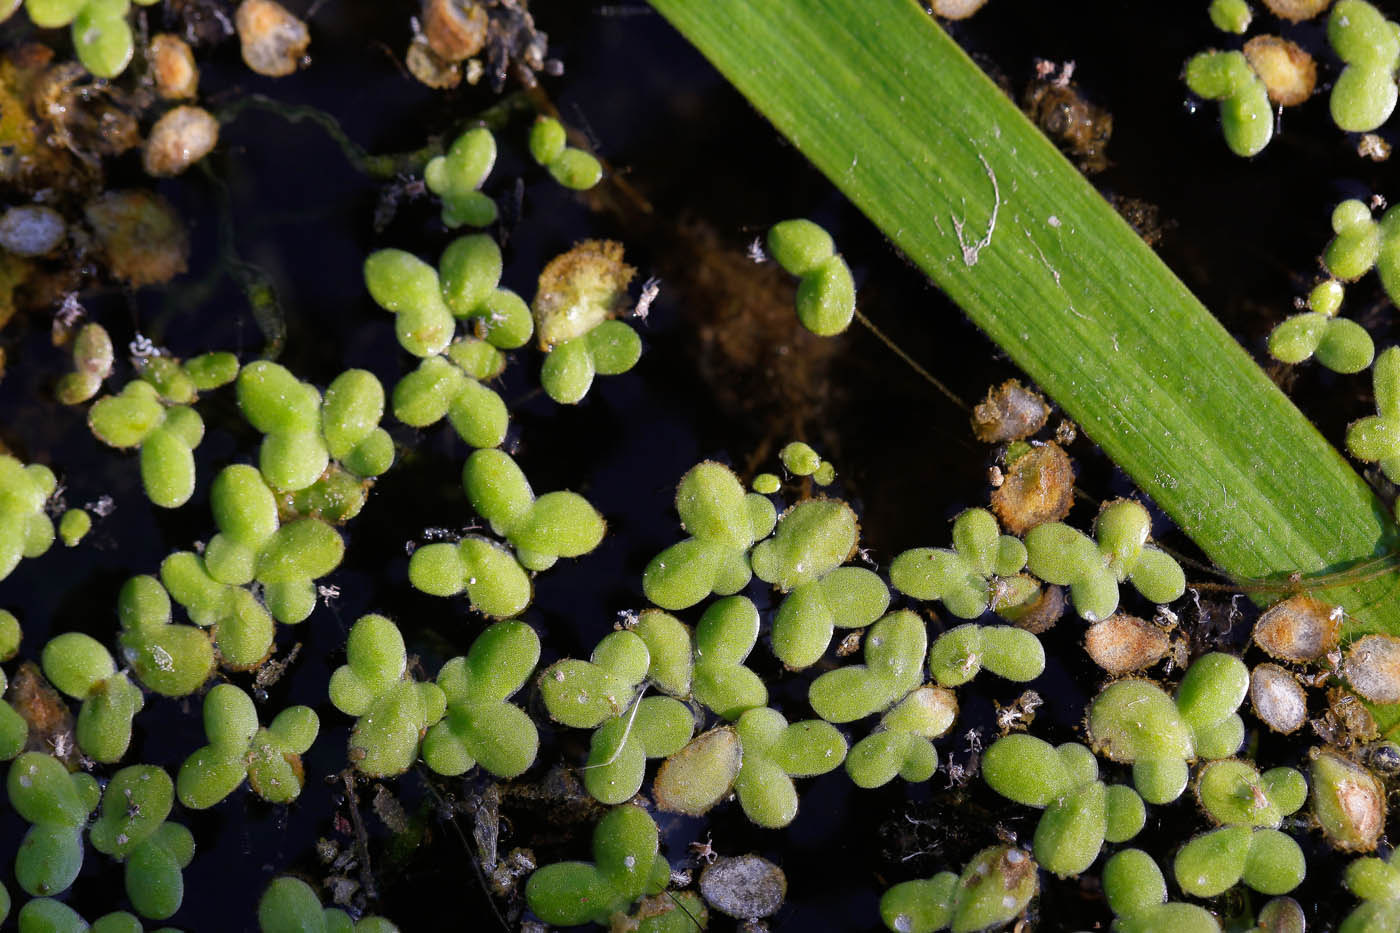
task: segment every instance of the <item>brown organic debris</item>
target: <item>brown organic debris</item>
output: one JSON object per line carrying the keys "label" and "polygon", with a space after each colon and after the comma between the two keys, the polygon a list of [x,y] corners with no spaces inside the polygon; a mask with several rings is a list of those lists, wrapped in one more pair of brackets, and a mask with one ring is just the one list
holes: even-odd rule
{"label": "brown organic debris", "polygon": [[985,399],[974,408],[972,416],[973,433],[978,440],[989,443],[1001,443],[1026,438],[1040,430],[1046,423],[1050,410],[1043,397],[1038,393],[1021,385],[1019,381],[1012,379],[990,389]]}
{"label": "brown organic debris", "polygon": [[1252,636],[1256,644],[1273,658],[1297,662],[1312,662],[1320,659],[1337,647],[1343,614],[1340,608],[1308,595],[1296,595],[1273,605],[1258,618]]}
{"label": "brown organic debris", "polygon": [[1376,162],[1384,162],[1390,157],[1392,149],[1390,143],[1376,133],[1366,133],[1361,136],[1357,145],[1357,154],[1364,158],[1368,158]]}
{"label": "brown organic debris", "polygon": [[184,105],[168,111],[155,123],[150,132],[143,155],[143,163],[146,173],[155,177],[171,177],[182,173],[192,165],[210,153],[218,142],[219,124],[212,114],[200,107]]}
{"label": "brown organic debris", "polygon": [[153,192],[142,190],[113,190],[100,195],[85,206],[84,213],[106,258],[112,275],[134,286],[164,283],[186,270],[188,243],[184,227],[174,209],[166,200]]}
{"label": "brown organic debris", "polygon": [[557,344],[583,336],[603,321],[621,311],[628,299],[627,288],[637,270],[622,261],[624,248],[620,242],[605,240],[585,240],[551,260],[540,274],[536,294],[532,305],[541,349],[547,351]]}
{"label": "brown organic debris", "polygon": [[1061,617],[1067,607],[1063,587],[1042,583],[1028,574],[1017,574],[1010,577],[997,578],[992,587],[991,608],[999,617],[1036,635],[1050,629]]}
{"label": "brown organic debris", "polygon": [[199,74],[190,46],[178,36],[168,33],[162,33],[153,37],[146,53],[151,76],[154,81],[157,93],[163,98],[169,100],[188,99],[196,96]]}
{"label": "brown organic debris", "polygon": [[1265,6],[1277,17],[1292,22],[1299,22],[1315,17],[1325,10],[1330,4],[1331,0],[1263,0]]}
{"label": "brown organic debris", "polygon": [[1091,175],[1100,172],[1109,166],[1106,150],[1113,128],[1112,114],[1087,100],[1069,78],[1073,71],[1073,63],[1067,63],[1061,75],[1053,78],[1053,64],[1042,69],[1040,74],[1028,84],[1023,99],[1023,109],[1032,121],[1075,160],[1081,171]]}
{"label": "brown organic debris", "polygon": [[72,713],[64,700],[46,680],[37,665],[32,662],[23,662],[11,678],[7,698],[10,705],[28,724],[29,728],[24,750],[49,754],[59,759],[71,770],[76,770],[81,761],[81,754],[77,746]]}
{"label": "brown organic debris", "polygon": [[1346,651],[1341,670],[1343,676],[1357,694],[1374,703],[1383,704],[1400,702],[1400,638],[1381,634],[1371,634],[1362,637],[1350,645]]}
{"label": "brown organic debris", "polygon": [[484,46],[487,38],[488,18],[483,6],[474,0],[424,0],[422,11],[423,19],[422,26],[424,37],[434,53],[446,62],[456,63],[478,54]]}
{"label": "brown organic debris", "polygon": [[1026,445],[1018,451],[1015,447],[1007,453],[1008,463],[1003,467],[1004,481],[991,495],[991,506],[1003,528],[1010,534],[1021,535],[1040,524],[1063,519],[1069,512],[1073,502],[1074,469],[1069,457],[1057,443],[1049,442],[1036,446]]}
{"label": "brown organic debris", "polygon": [[414,78],[425,85],[436,90],[446,90],[458,86],[463,78],[462,70],[459,64],[444,60],[433,51],[425,37],[417,36],[410,44],[405,56],[405,65]]}
{"label": "brown organic debris", "polygon": [[243,0],[236,13],[235,22],[244,62],[255,72],[270,77],[280,77],[292,74],[297,70],[309,45],[310,37],[305,24],[274,0]]}
{"label": "brown organic debris", "polygon": [[1092,660],[1110,674],[1117,675],[1144,669],[1156,663],[1166,656],[1170,647],[1168,635],[1159,628],[1140,618],[1123,613],[1117,613],[1091,626],[1086,633],[1085,647]]}
{"label": "brown organic debris", "polygon": [[1277,105],[1287,107],[1303,103],[1311,96],[1316,84],[1316,65],[1311,55],[1293,42],[1272,35],[1261,35],[1250,39],[1242,49],[1249,63],[1265,84],[1270,100]]}
{"label": "brown organic debris", "polygon": [[1369,742],[1379,736],[1379,731],[1373,716],[1356,695],[1339,687],[1333,687],[1327,691],[1328,712],[1341,731],[1340,737],[1345,745]]}
{"label": "brown organic debris", "polygon": [[1256,714],[1271,730],[1284,734],[1292,734],[1305,723],[1307,716],[1307,703],[1305,691],[1295,676],[1285,668],[1270,662],[1255,666],[1250,679],[1250,697]]}

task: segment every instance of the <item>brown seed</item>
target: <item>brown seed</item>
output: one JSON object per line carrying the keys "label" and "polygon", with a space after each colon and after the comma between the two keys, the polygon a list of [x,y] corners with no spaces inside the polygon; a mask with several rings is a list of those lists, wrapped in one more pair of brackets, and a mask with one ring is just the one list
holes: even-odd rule
{"label": "brown seed", "polygon": [[1039,446],[1029,446],[1006,465],[1004,483],[991,494],[991,505],[1003,528],[1010,534],[1020,535],[1039,524],[1062,519],[1067,515],[1073,503],[1074,469],[1069,457],[1058,444],[1048,442]]}
{"label": "brown seed", "polygon": [[1338,646],[1342,616],[1340,608],[1306,595],[1297,595],[1284,600],[1274,605],[1261,615],[1254,627],[1253,638],[1256,644],[1273,658],[1299,662],[1317,661]]}
{"label": "brown seed", "polygon": [[985,399],[973,409],[972,426],[975,437],[982,442],[997,443],[1022,439],[1039,431],[1046,423],[1050,410],[1042,396],[1013,379],[989,390]]}
{"label": "brown seed", "polygon": [[84,214],[104,253],[112,275],[134,286],[163,283],[185,271],[188,243],[182,223],[170,203],[154,193],[142,190],[107,191],[85,205]]}
{"label": "brown seed", "polygon": [[190,46],[178,36],[168,33],[161,33],[153,38],[147,51],[147,57],[158,94],[164,99],[183,99],[196,97],[199,74]]}
{"label": "brown seed", "polygon": [[1372,634],[1361,637],[1347,649],[1342,668],[1343,676],[1359,695],[1374,703],[1391,703],[1400,702],[1400,639],[1388,635]]}
{"label": "brown seed", "polygon": [[1264,4],[1277,17],[1292,22],[1298,22],[1315,17],[1328,7],[1332,0],[1264,0]]}
{"label": "brown seed", "polygon": [[243,60],[254,71],[265,76],[278,77],[289,75],[296,71],[309,45],[310,38],[305,24],[274,0],[243,0],[236,13],[236,27],[240,41]]}
{"label": "brown seed", "polygon": [[209,153],[217,143],[219,134],[219,123],[209,112],[199,107],[184,105],[172,109],[161,117],[151,129],[144,152],[143,161],[146,172],[155,177],[169,177],[180,174]]}
{"label": "brown seed", "polygon": [[475,55],[483,48],[487,37],[488,19],[484,8],[474,0],[423,0],[423,33],[431,49],[445,62],[456,63]]}
{"label": "brown seed", "polygon": [[1316,82],[1316,65],[1311,55],[1294,43],[1276,36],[1264,35],[1254,37],[1244,45],[1243,51],[1249,63],[1265,84],[1270,100],[1281,106],[1294,106],[1307,100],[1313,92]]}
{"label": "brown seed", "polygon": [[1307,712],[1306,694],[1301,685],[1291,672],[1276,664],[1265,663],[1256,666],[1251,675],[1250,686],[1250,695],[1256,715],[1271,729],[1279,733],[1290,734],[1302,726],[1306,720]]}
{"label": "brown seed", "polygon": [[1162,659],[1169,649],[1169,640],[1165,632],[1142,619],[1123,613],[1118,613],[1092,625],[1086,633],[1085,646],[1092,660],[1110,674],[1116,675],[1144,669]]}

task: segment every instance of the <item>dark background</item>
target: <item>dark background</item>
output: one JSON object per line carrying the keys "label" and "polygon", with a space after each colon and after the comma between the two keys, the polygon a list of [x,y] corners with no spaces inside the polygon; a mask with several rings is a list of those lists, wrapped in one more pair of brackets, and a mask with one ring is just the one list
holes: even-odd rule
{"label": "dark background", "polygon": [[[533,348],[516,355],[499,389],[513,409],[512,447],[537,490],[575,488],[607,515],[612,533],[596,553],[541,575],[526,619],[543,636],[544,660],[586,654],[624,610],[641,608],[640,568],[679,534],[671,503],[675,480],[701,457],[748,466],[753,453],[803,435],[832,460],[863,521],[863,543],[883,565],[907,546],[945,546],[950,517],[985,500],[990,449],[972,442],[964,416],[859,327],[831,345],[802,339],[792,318],[769,318],[734,339],[769,348],[758,371],[713,349],[727,306],[770,292],[790,302],[790,282],[734,259],[776,219],[808,215],[831,228],[856,275],[862,310],[966,402],[1015,371],[975,329],[656,15],[640,4],[537,3],[533,10],[566,74],[544,80],[543,93],[637,194],[609,185],[588,199],[562,191],[524,156],[525,119],[498,134],[503,154],[485,189],[521,215],[510,227],[503,283],[529,299],[542,264],[581,237],[619,238],[641,278],[661,276],[661,294],[641,330],[647,349],[632,374],[600,379],[582,405],[565,411],[533,393],[540,357]],[[1166,228],[1160,254],[1253,353],[1314,280],[1332,206],[1340,197],[1384,192],[1394,169],[1357,158],[1354,141],[1331,126],[1323,95],[1284,115],[1281,135],[1252,162],[1229,155],[1218,130],[1215,104],[1191,104],[1178,72],[1194,51],[1239,43],[1209,26],[1202,4],[1040,3],[995,0],[952,32],[1018,99],[1037,58],[1075,62],[1078,88],[1115,118],[1102,191],[1156,204]],[[191,273],[169,287],[130,292],[96,282],[83,301],[121,347],[139,330],[182,357],[224,348],[254,359],[263,343],[240,291],[227,277],[199,302],[190,287],[216,263],[220,224],[231,225],[239,254],[272,276],[287,316],[286,366],[320,386],[351,365],[373,370],[389,388],[413,364],[364,290],[359,267],[369,250],[396,245],[432,259],[447,241],[431,199],[407,202],[381,234],[371,223],[384,184],[357,173],[318,127],[251,110],[227,126],[207,168],[155,186],[178,206],[192,233]],[[431,527],[463,528],[474,518],[458,484],[466,448],[445,428],[418,433],[391,427],[406,451],[347,530],[347,561],[328,579],[342,594],[297,628],[278,627],[279,656],[299,641],[299,659],[262,705],[264,722],[286,705],[305,702],[321,714],[322,735],[306,759],[307,789],[292,807],[269,807],[245,789],[206,813],[175,812],[199,844],[174,927],[209,931],[252,929],[257,894],[276,873],[326,876],[313,850],[318,837],[345,845],[342,769],[349,722],[324,696],[350,624],[366,610],[391,614],[428,672],[467,648],[483,624],[462,602],[428,598],[407,586],[407,550]],[[77,411],[54,404],[50,388],[68,361],[50,342],[48,318],[31,313],[4,330],[10,368],[0,384],[0,436],[23,458],[53,465],[73,506],[110,494],[118,507],[78,549],[55,548],[0,582],[0,604],[21,616],[28,658],[56,631],[79,628],[112,645],[115,594],[123,581],[210,534],[207,483],[222,464],[252,458],[257,440],[222,389],[199,403],[210,430],[197,452],[200,485],[192,503],[172,513],[153,510],[142,496],[135,459],[96,444]],[[975,778],[960,795],[941,771],[929,784],[855,793],[842,771],[801,784],[802,814],[785,832],[754,830],[731,803],[701,822],[661,816],[667,855],[680,868],[688,842],[708,836],[725,855],[759,850],[787,869],[790,897],[774,929],[875,929],[878,893],[890,883],[958,867],[1002,829],[1029,841],[1037,815],[1000,799]],[[312,17],[311,67],[275,82],[244,69],[234,40],[201,52],[201,99],[213,110],[250,91],[321,108],[338,119],[348,136],[374,153],[414,149],[492,102],[485,87],[436,94],[405,77],[394,58],[407,44],[412,3],[339,2],[324,4]],[[382,897],[368,906],[410,930],[494,925],[464,844],[416,773],[389,785],[423,828],[418,847],[396,845],[368,806],[374,786],[358,789]],[[1050,741],[1071,741],[1098,679],[1078,647],[1082,624],[1070,617],[1045,637],[1050,668],[1033,686],[1046,698],[1033,731]],[[204,741],[197,703],[149,698],[127,759],[174,769]],[[1368,380],[1303,366],[1290,391],[1330,440],[1370,407]],[[1092,877],[1047,883],[1036,914],[1041,929],[1088,929],[1111,920]],[[530,844],[545,861],[585,854],[590,831],[522,811],[506,814],[501,849]],[[959,694],[964,711],[939,753],[967,765],[969,729],[990,740],[993,702],[1010,703],[1022,689],[985,675]],[[1312,871],[1297,895],[1320,928],[1336,922],[1353,902],[1336,889],[1342,862],[1309,843]],[[119,870],[92,850],[67,900],[91,919],[123,905]],[[1203,823],[1190,801],[1152,810],[1143,843],[1160,858]],[[1071,446],[1085,491],[1103,500],[1132,488],[1083,438]],[[1349,290],[1345,312],[1366,322],[1382,347],[1393,340],[1393,320],[1371,279]],[[753,657],[790,719],[805,718],[806,677],[782,674],[761,645]],[[1336,74],[1320,25],[1280,26],[1260,10],[1255,32],[1280,32],[1320,55],[1323,81]],[[524,780],[539,780],[561,754],[580,761],[587,737],[542,725],[542,759]],[[1306,743],[1263,739],[1261,764],[1299,763]],[[0,865],[9,866],[24,824],[8,810],[0,814]],[[110,166],[112,187],[149,185],[132,155]],[[1188,626],[1231,621],[1226,607],[1178,605]],[[483,780],[434,781],[439,799],[466,800]],[[1080,503],[1069,520],[1086,526],[1094,507]],[[1182,550],[1190,545],[1159,523],[1158,535]]]}

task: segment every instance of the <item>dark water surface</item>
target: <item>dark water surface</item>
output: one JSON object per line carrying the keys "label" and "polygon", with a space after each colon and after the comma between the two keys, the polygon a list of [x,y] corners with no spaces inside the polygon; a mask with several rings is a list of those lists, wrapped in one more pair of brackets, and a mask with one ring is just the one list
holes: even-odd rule
{"label": "dark water surface", "polygon": [[[907,546],[946,546],[948,519],[985,498],[989,452],[971,441],[964,417],[862,330],[842,339],[825,363],[808,367],[802,346],[767,372],[744,374],[716,363],[696,336],[715,319],[716,288],[699,285],[719,250],[732,255],[779,218],[806,214],[828,225],[854,269],[864,311],[966,401],[1015,372],[989,343],[672,31],[642,6],[539,2],[536,14],[568,72],[544,85],[564,121],[583,130],[653,211],[611,189],[590,203],[563,192],[523,157],[524,119],[501,133],[502,157],[485,190],[509,204],[522,178],[521,221],[510,229],[503,283],[529,297],[542,264],[581,237],[619,238],[641,277],[661,275],[663,289],[642,331],[647,350],[634,373],[599,380],[583,405],[566,411],[531,393],[540,360],[534,350],[516,355],[500,392],[513,406],[515,452],[537,490],[578,489],[607,516],[612,533],[596,553],[542,575],[525,619],[542,634],[545,660],[586,654],[623,611],[642,607],[640,569],[679,534],[671,503],[675,480],[703,456],[743,465],[765,439],[779,445],[800,431],[836,463],[843,488],[862,514],[864,542],[883,564]],[[1227,154],[1210,104],[1191,114],[1177,73],[1191,53],[1226,40],[1194,5],[992,3],[953,33],[1019,95],[1037,57],[1075,61],[1079,86],[1116,117],[1108,171],[1096,180],[1106,191],[1155,203],[1169,223],[1161,254],[1253,352],[1311,282],[1331,207],[1341,196],[1384,189],[1394,170],[1358,159],[1317,100],[1284,119],[1282,136],[1250,164]],[[94,294],[87,307],[122,345],[139,330],[183,357],[223,347],[256,357],[262,340],[236,287],[226,279],[196,304],[188,287],[217,261],[220,224],[230,224],[239,254],[271,275],[287,315],[286,365],[320,386],[351,365],[371,369],[390,387],[412,364],[363,288],[359,266],[370,249],[395,245],[432,258],[446,242],[430,201],[407,202],[383,234],[370,223],[382,185],[357,173],[318,127],[251,110],[227,127],[208,170],[158,184],[191,224],[191,274],[167,289]],[[337,781],[350,723],[324,695],[350,623],[367,610],[391,614],[428,672],[467,648],[484,625],[459,602],[427,598],[407,585],[407,548],[429,528],[463,528],[474,519],[458,484],[465,447],[447,430],[395,430],[409,448],[347,530],[347,560],[329,579],[342,595],[297,628],[279,628],[279,654],[301,642],[299,660],[263,703],[264,721],[286,705],[304,702],[321,715],[322,735],[306,758],[307,788],[292,807],[270,807],[244,790],[206,813],[175,812],[199,844],[175,926],[193,930],[250,930],[257,896],[276,873],[326,875],[313,850],[318,837],[346,846],[344,786]],[[73,505],[110,494],[118,507],[79,549],[57,547],[0,582],[0,604],[22,616],[28,658],[57,630],[82,629],[111,644],[116,591],[129,575],[155,571],[163,555],[208,537],[207,483],[222,464],[252,457],[257,442],[223,389],[199,403],[210,430],[196,453],[200,483],[193,502],[172,514],[151,509],[141,492],[135,459],[96,444],[78,412],[55,405],[49,388],[67,360],[48,343],[48,321],[30,318],[6,329],[10,368],[0,386],[0,434],[22,457],[54,466]],[[976,778],[955,795],[943,770],[928,785],[855,792],[842,771],[800,784],[802,813],[787,831],[755,830],[731,803],[703,822],[660,817],[669,856],[679,866],[690,841],[710,836],[721,853],[763,852],[788,870],[789,904],[771,923],[781,930],[874,930],[878,893],[889,883],[959,866],[1003,830],[1028,841],[1038,815],[997,798]],[[491,102],[483,89],[436,95],[403,78],[387,51],[405,46],[412,4],[329,2],[313,18],[312,68],[277,82],[248,74],[228,42],[203,63],[202,98],[216,108],[249,91],[322,108],[337,118],[350,138],[374,152],[412,149]],[[492,929],[495,923],[457,831],[440,819],[421,777],[410,774],[391,787],[425,828],[417,851],[400,852],[368,806],[375,787],[359,787],[380,892],[372,907],[408,929]],[[1069,618],[1045,637],[1050,666],[1034,687],[1046,698],[1033,731],[1054,743],[1073,739],[1098,679],[1080,650],[1081,623]],[[197,703],[152,699],[139,718],[128,759],[174,768],[204,740]],[[1294,396],[1332,440],[1369,406],[1369,384],[1304,366]],[[995,702],[1010,703],[1022,690],[986,675],[959,693],[963,711],[953,734],[937,743],[944,761],[969,762],[969,729],[991,738]],[[1111,921],[1092,880],[1049,883],[1038,908],[1039,929],[1089,929]],[[503,829],[501,849],[533,844],[546,860],[585,854],[589,832],[564,832],[525,810]],[[122,905],[120,871],[93,851],[68,900],[91,918]],[[1312,872],[1297,896],[1324,927],[1352,903],[1335,892],[1342,861],[1312,850]],[[1201,822],[1190,801],[1152,811],[1143,841],[1159,857]],[[1103,499],[1132,488],[1083,438],[1072,447],[1085,489]],[[790,719],[804,718],[807,678],[782,673],[761,645],[754,659]],[[542,758],[525,780],[539,780],[562,753],[578,761],[586,740],[542,724]],[[773,399],[804,399],[795,411],[743,405],[734,385],[787,385]],[[8,865],[24,826],[8,808],[0,812],[0,863]],[[1264,738],[1259,761],[1298,764],[1305,745]],[[463,799],[484,782],[436,780],[437,792]],[[140,184],[138,164],[118,162],[114,183]],[[1284,32],[1320,50],[1320,26]],[[1393,339],[1393,322],[1370,315],[1380,345]],[[1070,520],[1085,526],[1094,507],[1080,504]],[[1201,616],[1188,599],[1179,612],[1190,624]]]}

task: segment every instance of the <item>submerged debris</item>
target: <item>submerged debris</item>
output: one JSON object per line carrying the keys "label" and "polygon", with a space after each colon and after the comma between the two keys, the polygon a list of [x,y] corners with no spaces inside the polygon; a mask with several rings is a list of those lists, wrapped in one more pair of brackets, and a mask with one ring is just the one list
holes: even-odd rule
{"label": "submerged debris", "polygon": [[1020,535],[1038,525],[1063,519],[1069,512],[1073,502],[1074,469],[1069,457],[1057,443],[1049,442],[1036,446],[1017,444],[1007,451],[1003,482],[991,495],[991,506],[1002,526],[1009,534]]}
{"label": "submerged debris", "polygon": [[1092,660],[1110,674],[1121,674],[1144,669],[1159,661],[1168,654],[1169,640],[1165,632],[1143,619],[1122,613],[1117,613],[1091,626],[1086,633],[1085,646]]}
{"label": "submerged debris", "polygon": [[719,857],[702,872],[699,882],[701,894],[712,908],[735,919],[750,920],[771,916],[781,907],[786,897],[787,885],[785,874],[777,865],[757,855],[750,854],[736,857]]}
{"label": "submerged debris", "polygon": [[1255,625],[1252,636],[1255,643],[1271,657],[1296,662],[1310,662],[1318,660],[1336,648],[1339,640],[1342,615],[1340,608],[1308,595],[1297,595],[1284,600],[1272,606],[1260,616]]}
{"label": "submerged debris", "polygon": [[162,116],[151,129],[144,152],[144,168],[151,176],[164,177],[178,175],[212,151],[219,138],[219,123],[209,112],[199,107],[185,105],[174,108]]}
{"label": "submerged debris", "polygon": [[1046,424],[1050,409],[1043,397],[1038,392],[1023,386],[1018,380],[1012,379],[988,390],[985,399],[975,407],[972,414],[973,433],[978,440],[988,443],[999,443],[1024,439],[1037,432]]}
{"label": "submerged debris", "polygon": [[236,13],[236,27],[240,41],[243,60],[254,72],[271,77],[281,77],[294,73],[301,63],[311,39],[305,24],[274,0],[243,0]]}
{"label": "submerged debris", "polygon": [[114,190],[102,194],[86,204],[84,213],[106,258],[113,277],[135,286],[164,283],[187,269],[188,242],[184,228],[174,209],[166,200],[153,192],[142,190]]}
{"label": "submerged debris", "polygon": [[1105,152],[1113,130],[1113,115],[1087,100],[1072,82],[1073,62],[1067,63],[1059,76],[1054,76],[1054,64],[1044,63],[1037,70],[1037,76],[1029,83],[1023,96],[1023,108],[1032,121],[1073,158],[1081,171],[1087,174],[1101,173],[1110,164]]}
{"label": "submerged debris", "polygon": [[1290,734],[1302,726],[1307,719],[1307,708],[1306,695],[1301,684],[1291,672],[1276,664],[1266,663],[1255,667],[1251,674],[1250,687],[1250,697],[1256,714],[1270,729],[1283,734]]}

